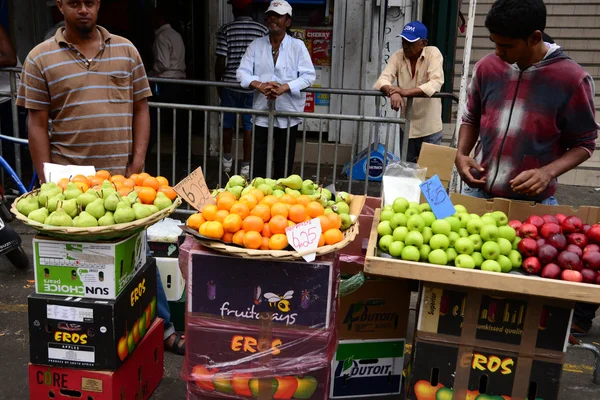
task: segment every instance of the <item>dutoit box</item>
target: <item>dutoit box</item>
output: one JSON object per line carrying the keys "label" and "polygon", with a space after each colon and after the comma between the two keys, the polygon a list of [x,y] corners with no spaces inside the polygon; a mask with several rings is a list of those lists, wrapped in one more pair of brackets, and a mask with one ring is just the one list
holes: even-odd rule
{"label": "dutoit box", "polygon": [[36,294],[30,295],[28,301],[29,313],[30,361],[35,364],[97,370],[116,370],[134,352],[140,341],[145,335],[156,315],[157,307],[157,295],[156,264],[151,257],[148,262],[130,282],[118,299],[109,301],[103,300],[72,297],[61,297]]}
{"label": "dutoit box", "polygon": [[50,295],[73,296],[111,300],[115,300],[146,261],[145,233],[141,232],[127,238],[106,242],[79,242],[65,241],[54,238],[38,235],[33,238],[33,256],[35,267],[35,277],[36,293]]}

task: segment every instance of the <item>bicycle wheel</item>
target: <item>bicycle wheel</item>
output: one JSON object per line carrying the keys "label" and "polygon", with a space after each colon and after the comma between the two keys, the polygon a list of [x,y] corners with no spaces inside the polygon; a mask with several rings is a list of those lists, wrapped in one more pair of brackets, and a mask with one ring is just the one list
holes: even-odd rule
{"label": "bicycle wheel", "polygon": [[16,268],[23,269],[27,269],[29,265],[29,257],[22,247],[21,245],[15,249],[7,253],[6,255],[9,260]]}

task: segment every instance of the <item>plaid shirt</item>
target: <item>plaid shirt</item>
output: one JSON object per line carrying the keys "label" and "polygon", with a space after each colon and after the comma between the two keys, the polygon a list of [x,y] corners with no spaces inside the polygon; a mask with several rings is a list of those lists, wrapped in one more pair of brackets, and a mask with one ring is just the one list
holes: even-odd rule
{"label": "plaid shirt", "polygon": [[557,48],[543,60],[523,71],[516,66],[508,64],[492,53],[475,64],[472,81],[469,87],[467,106],[462,123],[479,127],[479,141],[474,156],[487,173],[485,191],[493,196],[525,200],[541,201],[554,194],[557,182],[553,180],[542,194],[534,198],[516,193],[512,190],[509,182],[523,171],[542,167],[555,161],[569,149],[579,147],[584,148],[591,154],[594,150],[597,137],[597,127],[595,121],[594,92],[594,81],[586,71]]}

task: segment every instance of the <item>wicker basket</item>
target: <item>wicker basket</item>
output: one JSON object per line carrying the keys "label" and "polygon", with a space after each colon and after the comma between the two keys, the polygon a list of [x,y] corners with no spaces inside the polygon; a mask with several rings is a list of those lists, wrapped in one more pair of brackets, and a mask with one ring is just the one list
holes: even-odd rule
{"label": "wicker basket", "polygon": [[[199,242],[206,247],[213,249],[220,252],[239,257],[251,259],[266,259],[289,260],[297,260],[302,258],[307,252],[300,253],[294,250],[260,250],[248,249],[225,243],[221,241],[210,239],[203,236],[196,231],[186,226],[180,226],[181,229],[197,238]],[[333,245],[328,245],[317,248],[316,251],[317,257],[340,250],[346,246],[355,239],[359,231],[358,220],[353,225],[344,232],[344,239],[340,242]]]}
{"label": "wicker basket", "polygon": [[57,227],[43,224],[29,219],[18,211],[16,207],[17,202],[22,198],[38,191],[35,191],[19,197],[11,204],[11,211],[16,217],[20,221],[43,234],[65,240],[90,242],[116,239],[130,236],[146,229],[160,220],[165,218],[177,209],[181,204],[181,198],[177,197],[171,206],[160,211],[146,218],[127,223],[117,224],[109,226],[103,226],[83,228],[73,227]]}

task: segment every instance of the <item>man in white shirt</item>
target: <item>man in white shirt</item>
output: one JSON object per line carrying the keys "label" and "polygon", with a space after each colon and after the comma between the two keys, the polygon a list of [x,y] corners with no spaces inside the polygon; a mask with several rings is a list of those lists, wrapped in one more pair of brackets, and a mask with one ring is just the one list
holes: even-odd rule
{"label": "man in white shirt", "polygon": [[[281,111],[304,112],[306,94],[300,91],[314,84],[316,73],[309,53],[303,41],[294,38],[286,33],[292,23],[292,8],[287,1],[273,0],[266,12],[266,25],[269,30],[269,35],[255,40],[248,47],[242,59],[236,75],[242,87],[255,89],[253,109],[268,110],[270,100],[275,100],[275,110]],[[288,117],[275,117],[274,132],[273,177],[277,178],[292,174],[298,126],[301,122],[301,118],[291,118],[288,123]],[[264,177],[266,173],[268,130],[268,116],[254,116],[255,126],[253,177]],[[287,146],[288,136],[289,127],[289,146]],[[288,163],[285,162],[287,153]]]}
{"label": "man in white shirt", "polygon": [[160,78],[186,79],[185,46],[181,35],[172,27],[167,19],[168,17],[167,11],[162,8],[158,8],[154,15],[155,37],[153,45],[153,54],[154,58],[153,75]]}

